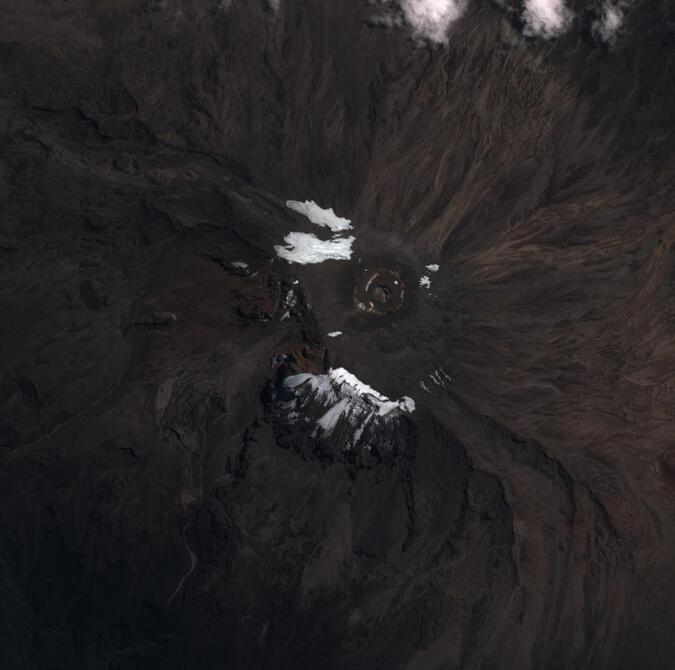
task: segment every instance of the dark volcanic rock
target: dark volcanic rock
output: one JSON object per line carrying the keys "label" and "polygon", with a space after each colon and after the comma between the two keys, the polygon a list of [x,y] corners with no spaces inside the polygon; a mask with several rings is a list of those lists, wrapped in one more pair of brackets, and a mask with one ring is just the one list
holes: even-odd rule
{"label": "dark volcanic rock", "polygon": [[[602,6],[568,2],[578,18],[556,41],[525,36],[520,3],[471,2],[443,46],[412,39],[397,2],[281,0],[275,12],[266,0],[54,0],[3,0],[0,18],[0,667],[9,669],[262,668],[277,669],[672,668],[674,663],[675,355],[675,127],[675,7],[667,1],[625,3],[625,28],[609,46],[592,30]],[[354,426],[350,402],[332,433],[317,423],[327,408],[310,397],[300,421],[285,379],[300,372],[319,376],[342,366],[391,399],[414,398],[415,411],[397,408],[378,423]],[[350,261],[295,266],[277,258],[274,249],[291,230],[330,236],[286,207],[287,198],[312,199],[353,220],[354,254]],[[441,267],[420,286],[429,263]],[[370,394],[367,408],[386,401]]]}

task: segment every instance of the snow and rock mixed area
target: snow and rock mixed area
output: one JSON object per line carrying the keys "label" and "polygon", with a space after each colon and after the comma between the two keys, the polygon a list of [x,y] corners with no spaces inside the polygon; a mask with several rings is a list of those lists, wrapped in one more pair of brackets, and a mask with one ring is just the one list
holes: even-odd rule
{"label": "snow and rock mixed area", "polygon": [[292,375],[283,380],[285,387],[293,392],[296,398],[292,403],[291,421],[298,416],[308,416],[311,408],[318,405],[321,411],[315,425],[315,435],[328,438],[341,424],[348,427],[346,450],[363,442],[364,446],[370,447],[364,436],[366,429],[373,430],[397,419],[403,414],[411,414],[415,409],[415,401],[406,395],[397,400],[392,400],[360,380],[353,374],[343,368],[335,368],[324,374],[319,375],[307,373]]}

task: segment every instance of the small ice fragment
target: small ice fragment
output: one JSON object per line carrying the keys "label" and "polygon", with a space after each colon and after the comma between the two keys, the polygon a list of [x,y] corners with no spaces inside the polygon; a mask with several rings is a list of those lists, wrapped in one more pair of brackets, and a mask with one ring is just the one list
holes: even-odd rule
{"label": "small ice fragment", "polygon": [[437,264],[430,264],[425,266],[428,271],[432,273],[434,273],[438,271],[440,266]]}
{"label": "small ice fragment", "polygon": [[341,331],[332,331],[327,334],[327,336],[332,338],[337,337],[343,334],[343,332]]}
{"label": "small ice fragment", "polygon": [[431,284],[431,279],[427,276],[425,275],[421,277],[419,281],[419,285],[422,287],[430,288]]}
{"label": "small ice fragment", "polygon": [[236,268],[244,268],[242,269],[248,268],[248,264],[242,261],[236,261],[231,263],[232,266]]}

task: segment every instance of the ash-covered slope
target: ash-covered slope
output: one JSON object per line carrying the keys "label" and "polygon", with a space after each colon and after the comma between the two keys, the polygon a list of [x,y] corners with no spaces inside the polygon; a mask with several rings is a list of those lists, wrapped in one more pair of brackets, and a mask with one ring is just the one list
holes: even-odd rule
{"label": "ash-covered slope", "polygon": [[[442,32],[422,33],[407,2],[262,0],[4,1],[0,9],[0,311],[0,666],[10,668],[516,668],[672,668],[675,651],[673,510],[675,506],[673,283],[675,210],[673,147],[675,10],[670,2],[565,3],[564,25],[549,34],[534,21],[533,2],[468,2]],[[603,19],[614,6],[624,23],[609,37]]]}

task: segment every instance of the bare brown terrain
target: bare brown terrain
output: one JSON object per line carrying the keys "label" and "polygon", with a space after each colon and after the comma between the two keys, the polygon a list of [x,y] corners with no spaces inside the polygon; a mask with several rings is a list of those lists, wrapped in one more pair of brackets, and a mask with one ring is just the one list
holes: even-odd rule
{"label": "bare brown terrain", "polygon": [[[575,27],[553,41],[526,37],[514,13],[520,4],[474,0],[450,29],[447,45],[419,42],[404,26],[376,20],[380,9],[366,0],[282,0],[276,12],[262,0],[0,0],[0,667],[15,670],[267,669],[384,670],[522,669],[669,670],[675,665],[675,6],[671,1],[634,2],[616,44],[603,44],[589,29],[598,7],[574,1]],[[344,422],[322,436],[313,426],[324,410],[319,396],[307,398],[295,419],[288,376],[345,368],[390,398],[414,398],[414,411],[397,410],[392,422],[375,417],[356,434]],[[274,249],[290,231],[316,232],[316,226],[284,205],[288,198],[313,200],[353,221],[354,252],[351,260],[298,266],[276,257]],[[427,288],[418,282],[428,264],[439,264]],[[363,287],[371,268],[383,271],[378,285]],[[377,309],[359,310],[356,296],[367,297]]]}

